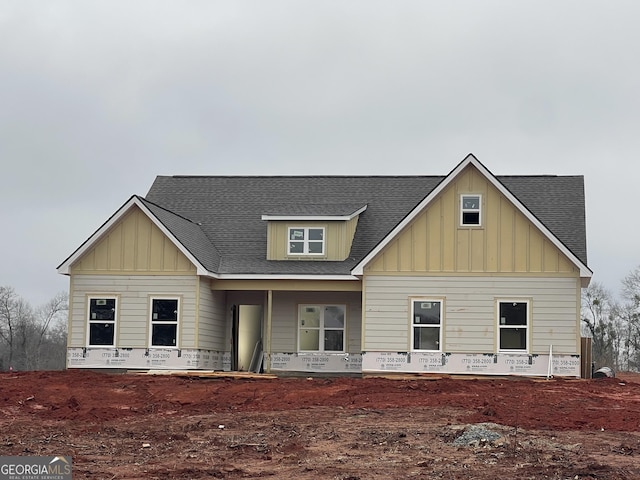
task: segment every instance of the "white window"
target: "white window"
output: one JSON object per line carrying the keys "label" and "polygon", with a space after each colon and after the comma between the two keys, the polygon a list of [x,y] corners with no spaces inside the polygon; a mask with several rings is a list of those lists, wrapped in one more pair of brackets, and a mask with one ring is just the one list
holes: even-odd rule
{"label": "white window", "polygon": [[312,352],[345,352],[345,315],[346,307],[343,305],[300,305],[299,310],[299,351]]}
{"label": "white window", "polygon": [[461,199],[460,203],[461,207],[461,215],[460,224],[463,226],[481,226],[481,202],[482,200],[481,195],[461,195]]}
{"label": "white window", "polygon": [[88,346],[114,346],[115,342],[116,308],[117,302],[115,297],[96,297],[94,298],[89,298],[88,313]]}
{"label": "white window", "polygon": [[498,311],[499,351],[503,352],[524,353],[528,352],[529,302],[521,300],[502,300],[498,302]]}
{"label": "white window", "polygon": [[423,299],[413,299],[411,311],[412,325],[412,349],[415,351],[441,351],[442,331],[442,300],[425,298]]}
{"label": "white window", "polygon": [[324,255],[324,243],[325,229],[322,227],[290,227],[288,230],[288,255]]}
{"label": "white window", "polygon": [[150,341],[151,347],[177,347],[178,341],[179,299],[175,298],[151,298]]}

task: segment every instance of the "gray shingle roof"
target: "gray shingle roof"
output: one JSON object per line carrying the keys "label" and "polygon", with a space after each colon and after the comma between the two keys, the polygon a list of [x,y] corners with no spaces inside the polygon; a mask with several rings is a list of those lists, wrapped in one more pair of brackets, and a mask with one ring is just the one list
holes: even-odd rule
{"label": "gray shingle roof", "polygon": [[181,216],[140,197],[138,197],[143,203],[153,214],[200,263],[208,270],[213,272],[217,271],[220,265],[220,255],[215,245],[211,242],[202,229],[201,226]]}
{"label": "gray shingle roof", "polygon": [[[442,176],[313,176],[157,176],[145,199],[164,224],[207,269],[220,274],[298,274],[327,275],[347,274],[368,253],[446,177]],[[297,261],[266,261],[266,222],[260,219],[262,215],[348,215],[366,204],[367,208],[360,216],[350,256],[345,262]],[[498,180],[507,188],[570,250],[586,265],[586,238],[583,176],[497,176]]]}

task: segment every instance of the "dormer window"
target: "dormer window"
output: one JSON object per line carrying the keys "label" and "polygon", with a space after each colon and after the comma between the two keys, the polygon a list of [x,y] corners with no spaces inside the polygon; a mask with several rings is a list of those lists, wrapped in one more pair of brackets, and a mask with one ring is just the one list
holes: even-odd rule
{"label": "dormer window", "polygon": [[349,257],[357,226],[360,215],[366,210],[367,205],[357,204],[297,204],[280,206],[281,213],[277,212],[262,214],[261,219],[267,222],[267,250],[266,259],[278,261],[343,261]]}
{"label": "dormer window", "polygon": [[325,250],[324,245],[325,229],[316,227],[290,227],[288,230],[288,255],[323,255]]}
{"label": "dormer window", "polygon": [[461,195],[461,226],[481,226],[481,195]]}

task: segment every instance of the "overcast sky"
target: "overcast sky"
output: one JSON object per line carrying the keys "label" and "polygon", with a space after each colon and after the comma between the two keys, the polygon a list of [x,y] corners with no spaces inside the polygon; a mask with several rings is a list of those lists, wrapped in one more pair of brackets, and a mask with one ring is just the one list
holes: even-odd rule
{"label": "overcast sky", "polygon": [[640,1],[302,1],[211,1],[60,1],[0,0],[0,252],[0,285],[11,286],[36,306],[68,287],[68,280],[54,269],[133,194],[145,195],[156,175],[389,174],[447,175],[470,151],[495,174],[574,174],[585,175],[589,264],[595,279],[616,292],[622,278],[640,263],[638,213],[631,209],[638,195],[640,174]]}

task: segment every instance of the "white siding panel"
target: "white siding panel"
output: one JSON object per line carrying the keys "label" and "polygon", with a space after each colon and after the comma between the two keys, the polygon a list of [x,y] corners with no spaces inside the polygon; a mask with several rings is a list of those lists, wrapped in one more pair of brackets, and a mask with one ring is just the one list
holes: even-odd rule
{"label": "white siding panel", "polygon": [[72,305],[72,313],[71,317],[73,337],[71,341],[71,346],[81,347],[86,346],[86,319],[87,297],[94,295],[118,295],[118,302],[116,347],[148,347],[149,299],[153,296],[179,296],[181,303],[181,315],[179,327],[180,348],[194,348],[195,332],[196,292],[197,276],[114,275],[75,275],[73,280]]}
{"label": "white siding panel", "polygon": [[531,300],[530,353],[548,353],[549,345],[553,345],[554,352],[566,354],[579,354],[578,313],[578,278],[468,277],[385,276],[367,276],[365,284],[365,327],[363,351],[407,351],[410,347],[410,297],[430,297],[445,298],[443,351],[454,353],[493,353],[497,351],[496,340],[497,336],[496,299],[522,298]]}

